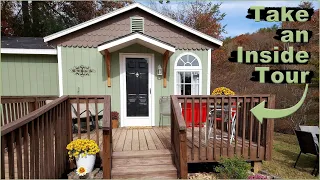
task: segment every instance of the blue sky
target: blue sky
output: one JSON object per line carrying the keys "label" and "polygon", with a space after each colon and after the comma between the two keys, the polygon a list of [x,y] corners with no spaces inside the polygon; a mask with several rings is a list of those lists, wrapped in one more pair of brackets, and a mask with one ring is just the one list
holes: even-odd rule
{"label": "blue sky", "polygon": [[[248,8],[251,6],[279,7],[283,6],[290,7],[296,7],[302,1],[297,1],[291,0],[293,1],[211,1],[216,3],[223,2],[219,10],[227,14],[225,18],[222,22],[222,24],[227,24],[226,28],[227,34],[223,34],[224,37],[235,36],[246,33],[251,33],[256,31],[261,28],[266,27],[271,27],[276,23],[265,22],[263,21],[259,22],[255,22],[254,20],[246,18]],[[170,0],[172,1],[166,5],[173,9],[178,8],[181,2],[174,1]],[[150,7],[150,1],[146,0],[138,0],[136,1]],[[319,8],[317,1],[312,3],[314,4],[315,8]]]}

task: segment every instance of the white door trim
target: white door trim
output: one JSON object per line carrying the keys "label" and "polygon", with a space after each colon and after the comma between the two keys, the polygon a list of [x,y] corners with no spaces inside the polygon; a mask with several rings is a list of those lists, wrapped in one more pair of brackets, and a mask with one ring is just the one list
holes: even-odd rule
{"label": "white door trim", "polygon": [[[155,126],[155,108],[154,104],[155,100],[154,93],[154,54],[140,53],[119,53],[120,73],[120,109],[121,107],[120,114],[120,121],[121,127],[128,126]],[[148,124],[128,123],[128,119],[133,120],[141,118],[142,117],[135,117],[127,118],[126,115],[127,108],[126,107],[126,100],[127,102],[126,95],[126,69],[125,58],[130,58],[128,57],[135,58],[144,58],[148,59],[148,67],[149,75],[148,73],[149,84],[149,92],[150,90],[151,88],[151,94],[149,93],[149,119],[150,123]]]}

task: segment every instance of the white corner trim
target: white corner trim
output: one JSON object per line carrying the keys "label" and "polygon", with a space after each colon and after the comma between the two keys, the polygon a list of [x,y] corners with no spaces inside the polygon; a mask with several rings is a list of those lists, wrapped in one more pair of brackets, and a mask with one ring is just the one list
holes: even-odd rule
{"label": "white corner trim", "polygon": [[58,55],[58,75],[59,79],[58,77],[59,83],[59,97],[63,96],[63,76],[62,69],[63,71],[62,66],[62,55],[61,46],[59,46],[57,47]]}
{"label": "white corner trim", "polygon": [[1,54],[37,54],[42,55],[40,54],[45,55],[55,55],[57,54],[57,50],[55,49],[28,49],[12,48],[1,48]]}
{"label": "white corner trim", "polygon": [[212,50],[210,48],[208,51],[208,66],[207,81],[207,95],[210,95],[211,94],[210,90],[211,82],[211,54]]}
{"label": "white corner trim", "polygon": [[171,52],[175,52],[175,48],[166,44],[153,39],[149,37],[145,36],[141,34],[133,34],[116,40],[106,44],[102,45],[97,48],[99,52],[103,51],[103,50],[111,48],[122,44],[127,42],[136,40],[138,39],[149,43],[159,47],[163,49],[165,49]]}
{"label": "white corner trim", "polygon": [[157,12],[153,10],[138,3],[135,3],[128,6],[119,9],[112,12],[93,19],[61,31],[48,36],[44,37],[44,42],[48,42],[49,41],[60,37],[73,32],[89,26],[93,24],[97,23],[112,17],[130,10],[135,8],[139,8],[153,15],[170,23],[178,27],[187,31],[200,37],[216,44],[222,46],[223,42],[219,40],[194,29],[191,28],[176,21]]}

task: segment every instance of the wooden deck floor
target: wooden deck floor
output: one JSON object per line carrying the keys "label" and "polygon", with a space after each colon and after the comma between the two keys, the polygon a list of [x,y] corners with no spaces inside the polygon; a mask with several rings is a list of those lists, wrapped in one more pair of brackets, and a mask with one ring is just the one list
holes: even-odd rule
{"label": "wooden deck floor", "polygon": [[[117,152],[120,151],[133,151],[146,150],[167,149],[171,149],[170,138],[170,127],[151,127],[149,128],[118,128],[112,130],[113,144],[113,151]],[[99,130],[99,146],[102,150],[102,132],[103,131]],[[90,134],[90,139],[96,140],[97,133],[93,130]],[[87,133],[81,134],[81,138],[88,138]],[[74,139],[78,138],[77,134],[74,134]]]}
{"label": "wooden deck floor", "polygon": [[[234,139],[230,145],[228,142],[227,133],[223,131],[223,139],[219,138],[214,141],[214,139],[209,139],[206,145],[205,139],[205,135],[204,128],[201,128],[201,133],[199,133],[200,128],[196,127],[194,129],[194,137],[192,141],[192,128],[188,128],[187,130],[188,162],[193,163],[202,162],[206,162],[219,161],[221,156],[232,156],[235,154],[239,155],[243,154],[246,159],[256,160],[260,157],[263,157],[265,153],[265,149],[262,145],[258,148],[257,144],[252,142],[250,149],[248,139],[243,142],[241,136]],[[113,129],[113,152],[126,151],[153,150],[162,149],[171,149],[170,127],[152,127],[148,128],[121,128]],[[96,132],[92,130],[90,138],[95,140],[96,136]],[[87,134],[82,134],[80,138],[88,138]],[[102,148],[102,139],[100,138],[99,143],[100,148]],[[221,136],[221,131],[217,130],[216,134]],[[102,138],[102,132],[100,131],[98,136]],[[252,157],[248,157],[249,151],[252,151],[251,156]],[[237,140],[237,147],[236,144],[235,139]],[[74,137],[75,140],[78,137]]]}
{"label": "wooden deck floor", "polygon": [[[263,157],[265,153],[265,147],[261,146],[258,147],[256,143],[252,143],[251,148],[249,148],[249,140],[242,141],[241,137],[237,137],[237,147],[234,140],[230,145],[227,138],[217,139],[214,144],[213,138],[209,140],[206,147],[204,131],[204,127],[199,134],[199,128],[194,128],[194,138],[192,141],[192,129],[188,127],[187,133],[188,159],[188,163],[206,162],[219,161],[221,156],[232,156],[235,154],[241,155],[242,153],[246,159],[257,160],[257,157]],[[113,141],[113,152],[130,151],[139,151],[154,150],[171,149],[170,127],[152,127],[148,128],[121,128],[113,129],[112,133]],[[98,134],[95,130],[90,132],[90,139],[97,140],[99,139],[99,146],[102,151],[102,130],[98,130]],[[5,153],[5,160],[6,178],[9,178],[8,165],[8,153]],[[82,133],[80,138],[88,138],[88,133]],[[17,166],[15,162],[15,175],[17,178]],[[79,135],[74,134],[72,139],[77,139]],[[247,157],[250,150],[255,153],[250,153],[252,157]],[[16,152],[13,156],[16,162]],[[217,134],[221,134],[221,132],[217,130]],[[222,134],[226,137],[226,132]]]}

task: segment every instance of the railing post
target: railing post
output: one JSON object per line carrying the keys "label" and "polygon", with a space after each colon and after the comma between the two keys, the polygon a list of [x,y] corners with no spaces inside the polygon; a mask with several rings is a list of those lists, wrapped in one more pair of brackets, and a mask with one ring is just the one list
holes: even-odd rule
{"label": "railing post", "polygon": [[187,142],[186,134],[186,130],[182,130],[184,131],[180,131],[179,136],[180,142],[180,146],[179,150],[180,150],[179,154],[180,158],[179,157],[180,169],[180,179],[186,179],[188,178],[188,174],[187,157],[187,145],[186,140]]}
{"label": "railing post", "polygon": [[35,110],[39,108],[38,102],[38,98],[36,97],[35,97],[34,107],[34,111]]}
{"label": "railing post", "polygon": [[171,119],[170,117],[171,125],[171,147],[174,147],[174,112],[173,108],[174,110],[173,106],[172,95],[170,98],[171,103],[170,101],[171,107],[170,106],[171,115]]}
{"label": "railing post", "polygon": [[[268,119],[266,123],[266,152],[265,160],[269,160],[273,159],[271,157],[273,145],[273,141],[274,123],[274,119]],[[266,108],[273,109],[275,108],[275,95],[270,95],[270,97],[268,97],[268,107]]]}
{"label": "railing post", "polygon": [[103,99],[105,100],[104,104],[103,117],[103,128],[102,126],[103,132],[103,144],[102,157],[103,175],[103,179],[111,179],[112,158],[112,136],[111,117],[111,100],[110,96],[107,96]]}
{"label": "railing post", "polygon": [[111,143],[110,132],[111,131],[103,129],[103,151],[102,155],[103,171],[103,179],[111,179],[111,150],[112,150],[110,146]]}
{"label": "railing post", "polygon": [[[67,144],[69,144],[73,139],[73,137],[72,132],[73,134],[72,122],[71,105],[70,99],[68,98],[66,105],[66,117],[67,123],[66,121],[67,125]],[[69,169],[73,169],[75,166],[75,165],[72,161],[68,161],[69,167]]]}

